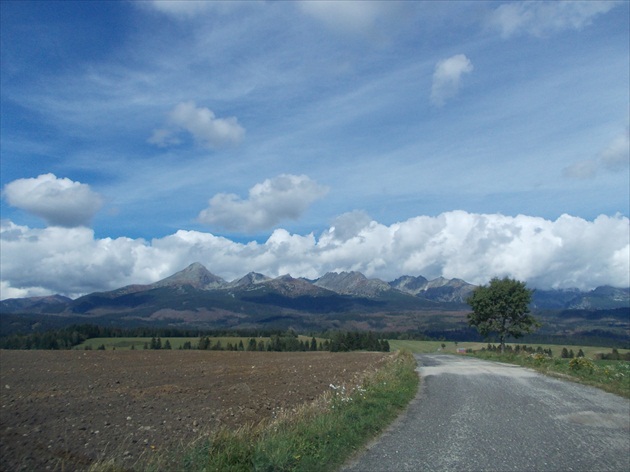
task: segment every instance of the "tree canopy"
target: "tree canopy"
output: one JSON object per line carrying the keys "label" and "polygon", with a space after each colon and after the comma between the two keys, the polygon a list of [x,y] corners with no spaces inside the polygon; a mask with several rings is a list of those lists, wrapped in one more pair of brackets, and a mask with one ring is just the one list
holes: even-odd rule
{"label": "tree canopy", "polygon": [[530,315],[529,306],[533,291],[526,288],[525,283],[506,277],[502,279],[493,278],[488,285],[483,285],[476,288],[467,300],[473,311],[468,316],[469,325],[475,327],[483,336],[487,336],[491,333],[498,333],[502,353],[505,349],[505,340],[509,337],[518,338],[537,329],[540,325],[536,319]]}

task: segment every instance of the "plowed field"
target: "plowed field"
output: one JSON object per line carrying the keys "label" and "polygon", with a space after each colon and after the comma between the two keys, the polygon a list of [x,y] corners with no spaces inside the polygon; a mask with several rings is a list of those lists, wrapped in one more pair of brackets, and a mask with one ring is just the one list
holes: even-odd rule
{"label": "plowed field", "polygon": [[329,384],[355,386],[364,374],[375,369],[387,354],[379,353],[329,353],[323,352],[289,353],[196,351],[0,351],[0,471],[35,470],[86,470],[94,461],[115,457],[130,467],[154,454],[189,444],[221,426],[235,428],[243,424],[272,418],[282,410],[291,410],[331,389]]}

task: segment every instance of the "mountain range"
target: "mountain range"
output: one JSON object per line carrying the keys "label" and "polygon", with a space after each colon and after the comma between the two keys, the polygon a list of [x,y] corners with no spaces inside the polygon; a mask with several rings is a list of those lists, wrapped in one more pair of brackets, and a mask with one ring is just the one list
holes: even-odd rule
{"label": "mountain range", "polygon": [[[274,278],[252,272],[239,279],[229,282],[210,272],[201,263],[194,263],[183,270],[152,284],[126,286],[111,291],[91,293],[73,300],[59,295],[0,301],[0,311],[3,323],[14,322],[21,316],[37,315],[67,320],[124,325],[156,324],[174,326],[195,326],[207,328],[258,328],[262,327],[308,329],[363,329],[399,331],[416,330],[433,331],[467,329],[466,315],[470,310],[465,301],[476,286],[459,279],[440,278],[429,280],[421,276],[402,276],[391,282],[367,277],[359,272],[330,272],[315,280],[296,278],[286,275]],[[555,329],[570,329],[561,320],[569,317],[599,320],[597,324],[627,336],[630,323],[630,289],[604,286],[588,292],[576,290],[536,290],[533,295],[532,310],[551,320]]]}

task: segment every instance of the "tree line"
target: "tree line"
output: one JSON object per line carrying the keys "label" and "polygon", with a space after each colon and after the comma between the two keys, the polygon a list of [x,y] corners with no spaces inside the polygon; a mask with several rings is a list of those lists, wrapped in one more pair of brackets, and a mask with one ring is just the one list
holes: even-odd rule
{"label": "tree line", "polygon": [[[497,346],[493,344],[488,343],[487,346],[482,348],[481,351],[498,352],[502,352],[509,354],[543,354],[549,357],[553,357],[553,351],[549,348],[543,348],[539,346],[535,348],[531,346],[523,345],[514,345],[516,346],[506,345],[503,347],[503,351],[501,345]],[[563,351],[563,355],[566,349],[566,347]]]}
{"label": "tree line", "polygon": [[0,338],[0,349],[42,349],[46,350],[69,349],[82,343],[88,339],[95,338],[144,337],[166,338],[171,337],[196,337],[203,336],[218,337],[225,336],[252,337],[269,336],[282,334],[282,330],[210,330],[167,328],[160,327],[156,328],[147,327],[124,328],[103,326],[90,324],[77,324],[66,327],[39,332],[11,334]]}
{"label": "tree line", "polygon": [[[372,332],[365,333],[353,332],[337,332],[331,333],[331,339],[326,339],[318,342],[314,336],[309,340],[299,339],[298,335],[291,331],[281,335],[273,334],[268,341],[251,337],[245,344],[241,338],[238,343],[224,342],[220,339],[214,340],[209,336],[201,336],[195,347],[191,341],[187,341],[179,348],[185,350],[196,349],[201,350],[242,351],[293,352],[322,351],[337,352],[343,352],[361,350],[389,352],[390,348],[389,342],[385,339],[380,339]],[[142,349],[172,349],[168,339],[163,345],[160,337],[153,337],[150,342],[145,342]]]}
{"label": "tree line", "polygon": [[[328,332],[323,335],[327,338],[319,343],[313,335],[309,341],[301,340],[294,331],[237,330],[232,331],[220,330],[183,330],[167,328],[132,328],[128,329],[85,324],[81,324],[43,332],[35,332],[27,334],[14,334],[0,338],[0,349],[38,350],[60,350],[71,349],[92,338],[141,337],[151,337],[150,341],[143,344],[142,349],[172,349],[169,339],[161,340],[170,337],[199,337],[196,345],[189,341],[184,342],[181,349],[252,351],[273,351],[277,352],[298,351],[325,351],[338,352],[358,350],[389,351],[390,347],[387,339],[380,339],[372,332],[363,333],[355,332]],[[248,342],[226,343],[211,339],[218,337],[234,337],[249,338]],[[96,348],[102,351],[106,347],[102,345]],[[266,342],[262,337],[270,339]]]}

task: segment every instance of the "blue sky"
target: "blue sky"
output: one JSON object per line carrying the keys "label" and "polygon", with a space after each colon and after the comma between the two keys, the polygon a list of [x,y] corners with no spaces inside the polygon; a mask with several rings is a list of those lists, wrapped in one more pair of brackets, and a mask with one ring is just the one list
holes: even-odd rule
{"label": "blue sky", "polygon": [[[591,288],[598,284],[628,285],[630,179],[628,162],[630,4],[626,2],[398,2],[44,2],[2,1],[1,6],[1,73],[2,298],[60,292],[72,295],[134,283],[149,283],[197,260],[228,280],[254,270],[271,275],[318,276],[329,270],[356,270],[388,280],[402,274],[464,278],[479,284],[498,274],[519,277],[539,286]],[[81,240],[68,248],[60,241]]]}

